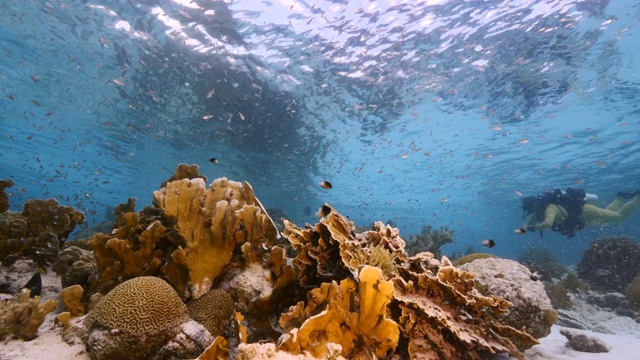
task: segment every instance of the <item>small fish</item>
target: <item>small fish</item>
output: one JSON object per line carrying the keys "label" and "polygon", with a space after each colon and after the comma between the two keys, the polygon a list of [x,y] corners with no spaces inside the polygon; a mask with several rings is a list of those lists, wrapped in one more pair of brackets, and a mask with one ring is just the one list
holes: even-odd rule
{"label": "small fish", "polygon": [[324,205],[320,207],[316,215],[320,217],[324,217],[330,214],[331,213],[331,209],[329,206],[325,205]]}
{"label": "small fish", "polygon": [[304,211],[305,215],[311,215],[311,207],[309,206],[305,206]]}
{"label": "small fish", "polygon": [[322,188],[327,189],[332,189],[332,184],[329,182],[325,180],[324,180],[319,183]]}
{"label": "small fish", "polygon": [[209,161],[210,162],[213,164],[218,164],[219,162],[217,158],[213,157],[214,158],[210,158]]}
{"label": "small fish", "polygon": [[203,121],[204,120],[208,120],[214,117],[214,115],[210,115],[209,114],[202,116]]}
{"label": "small fish", "polygon": [[530,279],[533,281],[538,281],[542,280],[542,275],[540,274],[536,271],[535,271],[530,275]]}
{"label": "small fish", "polygon": [[496,244],[494,240],[492,239],[485,239],[481,241],[481,244],[490,248],[493,248]]}
{"label": "small fish", "polygon": [[519,234],[523,235],[521,234],[526,234],[526,230],[523,228],[518,228],[514,230],[515,233]]}
{"label": "small fish", "polygon": [[212,98],[210,97],[214,96],[215,92],[215,88],[213,89],[207,93],[207,99]]}

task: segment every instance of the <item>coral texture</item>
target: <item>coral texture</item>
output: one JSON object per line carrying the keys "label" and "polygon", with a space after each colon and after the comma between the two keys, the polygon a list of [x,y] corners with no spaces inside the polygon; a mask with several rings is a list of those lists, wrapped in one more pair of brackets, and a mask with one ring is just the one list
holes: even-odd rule
{"label": "coral texture", "polygon": [[384,280],[381,269],[365,265],[360,272],[357,283],[349,279],[342,280],[339,285],[335,282],[322,284],[320,288],[313,290],[309,293],[306,306],[302,301],[281,317],[280,324],[287,333],[282,338],[278,348],[294,354],[299,354],[305,351],[316,357],[325,357],[329,355],[326,344],[336,343],[342,346],[342,356],[347,357],[357,354],[374,354],[379,357],[385,356],[396,348],[399,336],[398,324],[386,316],[386,309],[394,292],[392,282]]}
{"label": "coral texture", "polygon": [[137,335],[142,334],[153,335],[175,327],[190,320],[186,307],[173,288],[165,281],[156,277],[138,277],[124,282],[117,286],[105,296],[87,316],[85,322],[88,329],[98,325],[110,329],[116,329]]}
{"label": "coral texture", "polygon": [[507,353],[516,358],[523,359],[522,349],[532,346],[538,342],[525,332],[503,324],[496,320],[497,317],[508,312],[512,304],[505,300],[491,296],[483,296],[474,289],[474,276],[470,273],[455,268],[445,262],[435,273],[427,271],[419,273],[399,268],[399,277],[394,279],[395,289],[394,301],[392,305],[393,313],[399,313],[398,323],[400,324],[401,335],[407,342],[407,356],[411,358],[458,359],[485,359],[490,354]]}
{"label": "coral texture", "polygon": [[442,227],[435,230],[429,225],[423,226],[419,235],[411,235],[407,243],[406,253],[410,255],[421,252],[429,252],[433,253],[435,257],[440,257],[440,248],[444,245],[453,242],[454,231],[449,229],[448,227]]}
{"label": "coral texture", "polygon": [[77,224],[83,223],[85,219],[84,214],[69,206],[59,206],[59,202],[55,199],[39,200],[30,199],[23,204],[24,209],[21,213],[13,212],[5,212],[0,215],[0,261],[7,263],[21,257],[32,259],[42,266],[54,261],[59,251],[61,246]]}
{"label": "coral texture", "polygon": [[577,271],[580,278],[584,280],[595,289],[602,291],[613,291],[623,293],[627,287],[636,276],[640,275],[640,244],[631,238],[625,237],[620,237],[616,238],[602,238],[592,242],[584,252],[577,266]]}
{"label": "coral texture", "polygon": [[213,289],[197,299],[189,301],[186,305],[191,318],[202,325],[214,336],[222,335],[223,326],[226,325],[234,312],[234,302],[230,295],[225,291],[218,289]]}
{"label": "coral texture", "polygon": [[44,303],[40,303],[40,297],[38,296],[31,298],[29,290],[25,289],[13,299],[0,301],[0,340],[6,337],[16,336],[24,340],[30,340],[36,337],[39,328],[45,320],[46,315],[56,309],[58,301],[53,299],[47,299]]}
{"label": "coral texture", "polygon": [[495,296],[511,302],[515,305],[506,316],[500,316],[501,321],[518,329],[524,329],[535,338],[546,337],[550,332],[551,326],[555,323],[557,316],[546,293],[542,282],[531,280],[531,273],[526,267],[512,260],[497,258],[486,258],[476,260],[461,266],[460,268],[474,274],[481,293],[488,296]]}
{"label": "coral texture", "polygon": [[63,289],[60,294],[60,298],[64,305],[66,309],[72,317],[80,316],[85,314],[85,308],[81,303],[82,297],[84,290],[81,285],[73,285]]}
{"label": "coral texture", "polygon": [[454,266],[455,266],[459,267],[460,266],[478,259],[491,258],[495,258],[496,256],[491,254],[483,253],[472,253],[463,256],[454,260],[453,262]]}
{"label": "coral texture", "polygon": [[70,245],[60,252],[53,266],[53,270],[61,277],[62,287],[68,287],[74,285],[80,285],[84,287],[88,286],[90,279],[96,275],[96,265],[94,257],[91,251],[83,249],[77,246]]}
{"label": "coral texture", "polygon": [[8,180],[0,179],[0,213],[7,211],[9,208],[9,200],[7,195],[5,191],[6,188],[11,187],[15,184],[13,182],[12,180]]}
{"label": "coral texture", "polygon": [[230,261],[236,246],[249,242],[258,246],[269,246],[275,244],[278,236],[277,229],[254,194],[253,190],[249,184],[230,181],[225,178],[216,179],[207,189],[202,178],[176,180],[168,183],[165,187],[154,193],[154,205],[162,209],[166,217],[174,224],[173,229],[180,237],[180,245],[171,255],[169,263],[163,267],[164,275],[183,297],[198,298],[209,291],[215,279]]}

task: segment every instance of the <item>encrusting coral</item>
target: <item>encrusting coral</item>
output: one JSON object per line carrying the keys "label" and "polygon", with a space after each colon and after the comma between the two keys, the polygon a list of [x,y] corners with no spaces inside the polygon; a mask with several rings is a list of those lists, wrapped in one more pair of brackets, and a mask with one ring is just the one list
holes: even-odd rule
{"label": "encrusting coral", "polygon": [[58,301],[54,299],[48,299],[42,303],[40,301],[40,296],[30,298],[30,290],[25,289],[18,295],[12,299],[0,301],[0,340],[12,336],[16,336],[24,340],[30,340],[36,337],[39,328],[45,320],[46,315],[56,309]]}
{"label": "encrusting coral", "polygon": [[350,279],[345,279],[340,282],[325,283],[308,293],[307,305],[301,302],[280,318],[280,324],[287,333],[282,338],[278,348],[297,355],[305,351],[316,357],[321,358],[328,356],[327,343],[335,343],[342,346],[341,355],[345,357],[351,356],[372,358],[386,356],[396,348],[399,337],[398,324],[387,317],[387,307],[394,293],[392,282],[385,280],[379,267],[364,266],[360,271],[357,283]]}

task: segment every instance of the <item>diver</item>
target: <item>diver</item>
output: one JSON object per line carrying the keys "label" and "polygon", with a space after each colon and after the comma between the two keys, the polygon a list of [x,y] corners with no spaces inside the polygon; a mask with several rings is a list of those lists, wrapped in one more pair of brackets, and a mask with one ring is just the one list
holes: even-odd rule
{"label": "diver", "polygon": [[576,232],[581,230],[587,225],[601,226],[624,221],[640,206],[640,189],[633,192],[619,192],[615,200],[604,209],[588,203],[589,199],[598,199],[595,195],[586,193],[581,189],[567,188],[564,192],[559,189],[553,189],[537,195],[523,198],[523,216],[531,215],[522,227],[528,231],[539,231],[542,237],[542,231],[549,228],[568,237],[574,237]]}

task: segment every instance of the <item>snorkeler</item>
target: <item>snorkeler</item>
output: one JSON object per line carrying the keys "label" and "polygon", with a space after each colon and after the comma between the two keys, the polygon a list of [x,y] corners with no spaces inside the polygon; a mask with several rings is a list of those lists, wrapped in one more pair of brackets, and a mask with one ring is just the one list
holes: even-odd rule
{"label": "snorkeler", "polygon": [[542,236],[542,231],[549,228],[568,237],[575,236],[576,231],[580,231],[587,225],[601,226],[624,221],[640,206],[640,189],[633,192],[619,192],[615,200],[604,209],[587,203],[588,194],[580,189],[567,188],[565,192],[558,189],[549,190],[537,196],[530,196],[523,199],[523,216],[531,215],[522,227],[528,231],[540,231]]}

